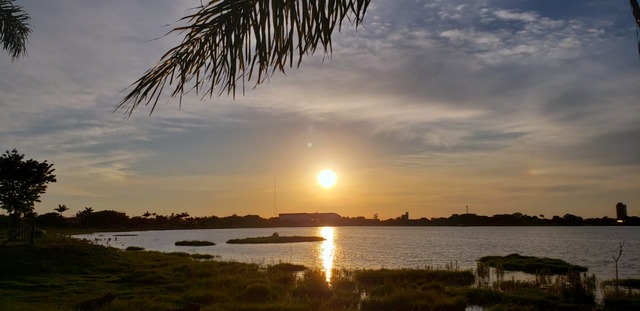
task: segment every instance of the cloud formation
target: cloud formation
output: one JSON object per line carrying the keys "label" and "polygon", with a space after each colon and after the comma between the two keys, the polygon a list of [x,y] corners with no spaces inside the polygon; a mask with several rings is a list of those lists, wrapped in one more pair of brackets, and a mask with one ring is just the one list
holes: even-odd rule
{"label": "cloud formation", "polygon": [[[626,7],[606,1],[562,1],[551,6],[543,1],[373,1],[363,27],[356,31],[347,25],[334,37],[333,56],[313,55],[297,69],[290,69],[235,100],[223,97],[203,101],[195,94],[186,95],[180,108],[175,100],[160,104],[151,117],[145,107],[127,119],[113,109],[124,95],[123,91],[180,38],[171,36],[160,38],[170,26],[199,2],[145,1],[129,3],[91,3],[70,0],[54,2],[24,1],[24,8],[31,13],[34,32],[29,44],[29,56],[16,62],[0,57],[0,141],[5,149],[17,148],[29,157],[54,162],[60,182],[52,187],[37,211],[46,212],[61,203],[80,210],[84,207],[121,210],[137,216],[150,209],[160,213],[187,211],[192,215],[258,214],[271,217],[270,198],[273,179],[280,180],[283,196],[281,211],[327,210],[351,216],[395,217],[406,210],[417,216],[447,216],[470,204],[480,214],[520,212],[549,215],[571,213],[588,217],[612,215],[615,202],[624,201],[632,210],[640,205],[640,153],[637,59],[633,21]],[[316,188],[313,174],[328,165],[340,174],[340,184],[330,193]]]}

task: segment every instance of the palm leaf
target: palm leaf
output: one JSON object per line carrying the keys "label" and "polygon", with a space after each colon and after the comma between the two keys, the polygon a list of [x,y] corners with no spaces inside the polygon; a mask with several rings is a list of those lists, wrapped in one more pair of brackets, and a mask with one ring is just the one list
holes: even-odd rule
{"label": "palm leaf", "polygon": [[253,79],[257,86],[277,71],[284,73],[287,67],[299,66],[304,56],[314,53],[319,46],[326,55],[331,53],[331,36],[337,26],[339,31],[345,18],[357,26],[361,24],[370,0],[213,0],[180,20],[187,25],[178,27],[169,32],[184,35],[182,42],[162,56],[159,62],[129,87],[130,91],[118,105],[116,109],[123,109],[128,116],[141,104],[152,106],[151,114],[167,86],[172,89],[168,94],[171,98],[180,97],[192,90],[204,97],[225,94],[235,97],[237,87],[241,86],[244,95],[245,83]]}
{"label": "palm leaf", "polygon": [[637,26],[640,27],[640,5],[639,5],[637,0],[630,0],[630,2],[632,9],[632,13],[634,16]]}
{"label": "palm leaf", "polygon": [[21,56],[26,55],[26,44],[28,36],[31,32],[31,30],[27,22],[29,19],[28,13],[24,12],[21,6],[15,5],[13,0],[0,0],[0,41],[4,50],[8,51],[14,60]]}
{"label": "palm leaf", "polygon": [[[630,2],[632,9],[632,13],[635,19],[636,24],[639,29],[640,27],[640,5],[639,5],[637,0],[630,0]],[[638,52],[640,56],[640,40],[638,40]]]}

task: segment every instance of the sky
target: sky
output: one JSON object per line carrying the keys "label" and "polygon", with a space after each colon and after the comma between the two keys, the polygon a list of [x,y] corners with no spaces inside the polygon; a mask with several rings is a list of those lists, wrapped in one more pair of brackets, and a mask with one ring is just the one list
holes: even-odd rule
{"label": "sky", "polygon": [[[638,35],[628,1],[594,0],[429,0],[372,0],[362,28],[355,29],[348,24],[333,37],[333,55],[316,54],[305,59],[300,68],[274,74],[267,83],[258,86],[248,85],[244,96],[203,98],[190,93],[181,100],[162,101],[150,116],[150,107],[141,107],[130,117],[114,109],[126,94],[127,88],[182,38],[177,35],[163,36],[201,1],[147,0],[132,1],[18,0],[31,17],[27,57],[12,61],[7,52],[0,54],[0,149],[16,149],[27,157],[54,164],[58,182],[51,184],[34,210],[41,214],[53,211],[58,204],[68,205],[67,217],[89,206],[96,210],[117,210],[134,217],[147,211],[160,214],[187,212],[192,216],[258,215],[265,217],[294,212],[336,212],[344,216],[395,218],[408,211],[411,218],[448,216],[468,212],[484,215],[520,213],[547,216],[572,214],[584,217],[615,217],[615,204],[625,202],[630,215],[640,216],[640,59],[637,48]],[[321,188],[316,181],[317,172],[331,168],[339,178],[332,189]]]}

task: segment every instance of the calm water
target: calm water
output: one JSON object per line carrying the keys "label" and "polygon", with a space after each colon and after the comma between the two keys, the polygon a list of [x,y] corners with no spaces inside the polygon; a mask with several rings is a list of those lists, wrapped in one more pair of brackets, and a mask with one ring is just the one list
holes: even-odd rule
{"label": "calm water", "polygon": [[[619,243],[624,240],[623,254],[619,262],[620,278],[640,278],[640,227],[323,227],[316,228],[213,229],[100,233],[76,236],[101,244],[119,248],[131,246],[140,246],[148,250],[167,252],[181,252],[219,255],[220,259],[263,264],[286,262],[296,263],[329,271],[334,268],[418,268],[427,266],[444,268],[448,264],[456,264],[461,268],[475,268],[475,261],[482,256],[516,254],[557,258],[576,264],[585,266],[601,280],[615,277],[615,266],[611,255],[617,255]],[[277,231],[281,236],[300,235],[318,235],[327,238],[324,242],[252,245],[231,245],[225,243],[228,239],[263,236],[268,236]],[[174,243],[183,240],[205,240],[218,243],[209,247],[177,247]],[[129,233],[137,236],[116,236]]]}

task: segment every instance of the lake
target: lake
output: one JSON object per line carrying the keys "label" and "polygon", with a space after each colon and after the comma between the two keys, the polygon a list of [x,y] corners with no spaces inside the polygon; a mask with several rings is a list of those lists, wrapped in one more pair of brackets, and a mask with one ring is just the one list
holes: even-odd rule
{"label": "lake", "polygon": [[[123,249],[129,246],[139,246],[149,250],[165,252],[181,252],[218,255],[218,259],[263,264],[274,264],[280,262],[290,262],[329,271],[333,268],[422,268],[426,267],[443,268],[449,265],[463,269],[476,267],[476,259],[489,255],[505,255],[516,253],[523,255],[556,258],[589,268],[589,274],[595,274],[599,280],[615,278],[615,264],[612,256],[618,254],[620,242],[624,241],[623,252],[618,264],[620,278],[640,278],[640,227],[582,227],[323,227],[212,229],[120,232],[97,233],[75,236],[101,244]],[[271,235],[275,232],[282,236],[323,236],[327,241],[285,244],[240,245],[224,243],[230,239]],[[203,240],[215,242],[215,246],[203,247],[175,246],[174,242],[183,240]]]}

